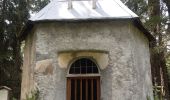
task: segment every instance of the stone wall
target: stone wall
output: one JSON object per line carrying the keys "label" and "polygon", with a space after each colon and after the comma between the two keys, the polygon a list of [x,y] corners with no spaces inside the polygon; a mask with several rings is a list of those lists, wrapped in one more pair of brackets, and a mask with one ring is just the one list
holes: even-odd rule
{"label": "stone wall", "polygon": [[34,91],[34,69],[36,61],[35,60],[36,55],[35,52],[36,48],[35,50],[36,37],[36,33],[35,35],[33,30],[27,37],[25,41],[24,56],[24,58],[22,70],[22,76],[21,91],[21,100],[25,100],[27,94],[28,97],[31,93],[32,92]]}
{"label": "stone wall", "polygon": [[103,21],[97,22],[59,22],[51,23],[37,24],[34,34],[36,34],[36,57],[35,61],[37,62],[35,67],[34,78],[35,84],[40,91],[40,98],[43,100],[66,100],[66,77],[68,68],[61,68],[58,59],[60,52],[73,51],[100,51],[107,52],[109,61],[107,67],[101,70],[101,100],[146,100],[146,96],[150,96],[152,100],[152,89],[151,72],[150,63],[149,44],[147,38],[137,28],[133,26],[131,22],[127,21]]}

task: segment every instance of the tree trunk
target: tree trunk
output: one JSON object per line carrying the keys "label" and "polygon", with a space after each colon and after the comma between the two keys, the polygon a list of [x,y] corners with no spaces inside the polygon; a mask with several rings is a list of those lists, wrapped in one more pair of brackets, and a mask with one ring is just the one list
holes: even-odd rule
{"label": "tree trunk", "polygon": [[166,49],[162,47],[164,47],[164,43],[162,39],[161,26],[161,15],[160,4],[160,0],[148,0],[149,13],[149,17],[150,23],[152,23],[150,27],[151,27],[150,30],[154,36],[156,40],[155,44],[151,46],[151,65],[153,85],[157,86],[161,86],[161,88],[159,88],[160,92],[156,93],[156,91],[154,91],[155,95],[158,94],[160,100],[163,100],[165,98],[168,100],[170,100],[169,95],[168,84],[168,80],[167,69],[165,59],[165,54],[164,49]]}

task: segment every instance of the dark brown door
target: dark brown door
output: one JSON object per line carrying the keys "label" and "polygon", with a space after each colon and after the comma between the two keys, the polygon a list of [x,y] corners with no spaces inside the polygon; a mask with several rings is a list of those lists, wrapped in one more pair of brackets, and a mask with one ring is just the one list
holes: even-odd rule
{"label": "dark brown door", "polygon": [[100,100],[100,77],[70,77],[68,78],[67,79],[67,100]]}

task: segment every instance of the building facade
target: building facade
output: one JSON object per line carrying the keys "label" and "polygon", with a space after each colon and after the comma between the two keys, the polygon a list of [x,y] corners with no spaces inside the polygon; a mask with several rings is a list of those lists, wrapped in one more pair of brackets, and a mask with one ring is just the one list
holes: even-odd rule
{"label": "building facade", "polygon": [[[149,98],[153,100],[152,85],[151,72],[150,57],[149,44],[152,40],[152,36],[147,31],[141,24],[137,15],[132,12],[118,0],[109,0],[87,1],[58,1],[54,0],[32,18],[30,20],[27,25],[23,30],[21,37],[25,40],[24,63],[23,67],[21,99],[25,99],[33,90],[37,89],[39,92],[39,98],[42,100],[146,100]],[[110,6],[114,8],[113,11],[108,11]]]}

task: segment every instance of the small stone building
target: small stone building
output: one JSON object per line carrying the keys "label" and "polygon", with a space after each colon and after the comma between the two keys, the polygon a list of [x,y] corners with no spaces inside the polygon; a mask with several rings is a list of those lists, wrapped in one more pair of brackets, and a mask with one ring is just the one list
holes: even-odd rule
{"label": "small stone building", "polygon": [[119,0],[52,0],[49,4],[28,21],[27,25],[23,29],[21,33],[21,38],[25,40],[24,59],[22,81],[21,99],[23,100],[37,88],[39,92],[39,98],[42,100],[147,100],[147,98],[153,99],[152,87],[151,72],[150,57],[149,44],[153,39],[152,35],[143,27],[137,15],[131,11]]}

